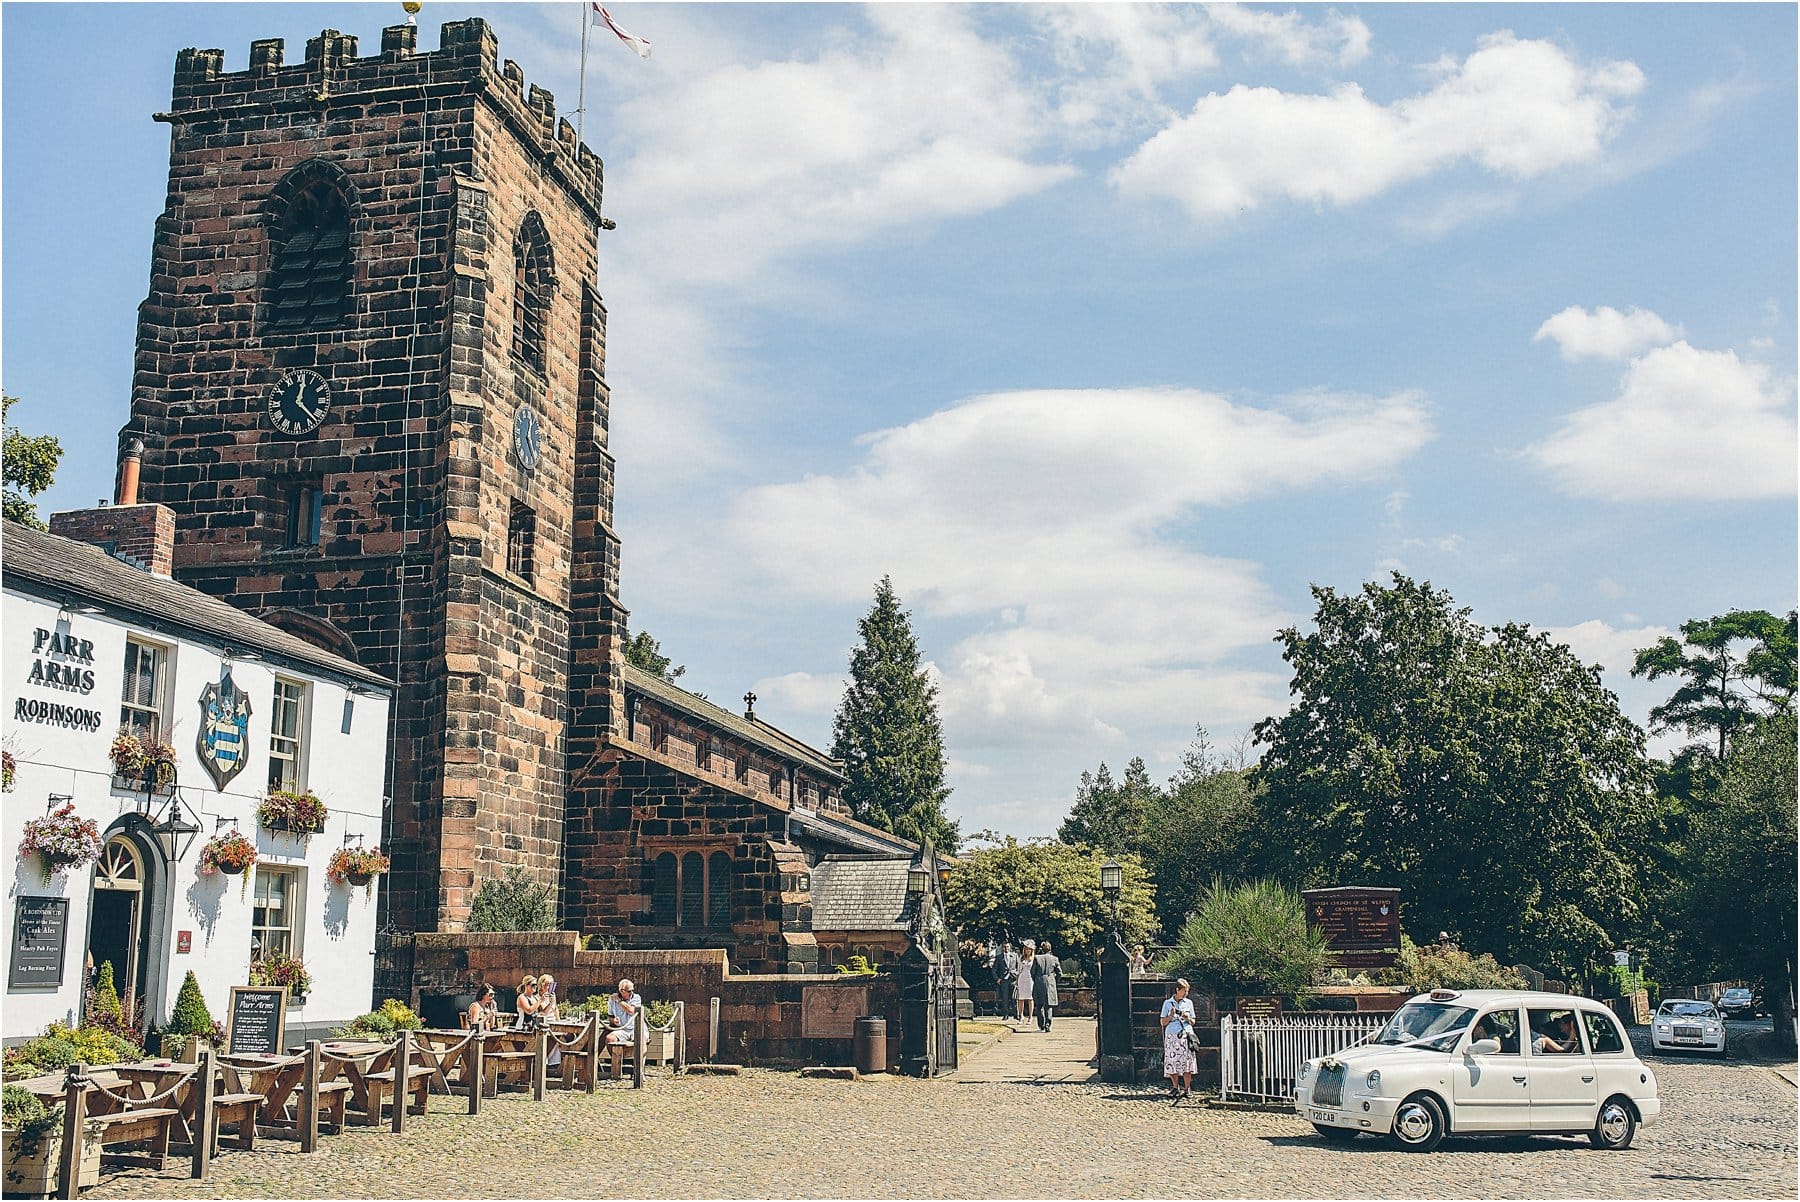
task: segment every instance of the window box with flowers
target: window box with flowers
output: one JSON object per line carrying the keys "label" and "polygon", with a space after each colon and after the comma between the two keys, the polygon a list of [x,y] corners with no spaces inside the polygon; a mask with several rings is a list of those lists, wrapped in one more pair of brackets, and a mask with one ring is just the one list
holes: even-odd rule
{"label": "window box with flowers", "polygon": [[228,875],[239,875],[257,861],[258,854],[250,840],[235,828],[222,835],[216,835],[203,845],[199,860],[199,870],[204,876],[219,872]]}
{"label": "window box with flowers", "polygon": [[271,790],[258,808],[257,815],[260,823],[272,832],[285,832],[305,837],[324,829],[328,814],[327,808],[319,798],[309,790],[303,793],[284,790]]}
{"label": "window box with flowers", "polygon": [[255,986],[285,986],[294,1000],[302,1004],[310,991],[312,980],[302,961],[279,951],[271,951],[252,961],[249,972],[249,984]]}
{"label": "window box with flowers", "polygon": [[66,869],[79,868],[95,862],[100,856],[102,844],[96,822],[76,816],[74,804],[70,802],[62,805],[46,815],[27,821],[19,851],[21,857],[36,854],[42,858],[47,876]]}
{"label": "window box with flowers", "polygon": [[135,791],[148,790],[158,794],[166,794],[173,789],[176,779],[176,752],[172,746],[127,728],[121,728],[114,737],[109,752],[114,771],[113,787]]}
{"label": "window box with flowers", "polygon": [[386,872],[390,865],[389,858],[378,848],[366,850],[359,847],[346,846],[338,849],[334,852],[326,868],[326,876],[335,884],[362,887],[370,884],[374,876]]}

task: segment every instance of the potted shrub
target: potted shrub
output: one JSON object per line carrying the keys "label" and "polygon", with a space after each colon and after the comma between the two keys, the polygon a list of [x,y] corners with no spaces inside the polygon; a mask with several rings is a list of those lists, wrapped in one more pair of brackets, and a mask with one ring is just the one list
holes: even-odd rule
{"label": "potted shrub", "polygon": [[285,832],[304,837],[323,829],[328,815],[328,810],[321,800],[310,790],[299,792],[284,790],[271,790],[258,808],[258,821],[272,832]]}
{"label": "potted shrub", "polygon": [[673,1061],[675,1045],[674,1023],[675,1007],[672,1001],[660,1000],[646,1003],[642,1015],[646,1024],[646,1060],[658,1063]]}
{"label": "potted shrub", "polygon": [[[54,1195],[58,1190],[65,1108],[60,1104],[48,1109],[31,1091],[19,1085],[5,1084],[0,1109],[0,1166],[3,1170],[6,1194]],[[91,1122],[83,1142],[77,1185],[84,1187],[99,1184],[100,1151],[100,1124]]]}
{"label": "potted shrub", "polygon": [[303,962],[280,951],[271,951],[252,961],[249,972],[249,984],[256,986],[286,986],[296,1004],[303,1004],[312,984],[310,975],[305,968]]}
{"label": "potted shrub", "polygon": [[248,838],[235,828],[222,835],[216,835],[203,845],[199,860],[199,870],[204,875],[220,872],[230,876],[240,874],[257,861],[258,854]]}
{"label": "potted shrub", "polygon": [[79,817],[72,802],[68,802],[45,815],[26,822],[19,852],[21,857],[35,854],[41,857],[47,876],[66,869],[86,866],[99,858],[102,848],[98,827],[93,820]]}
{"label": "potted shrub", "polygon": [[123,726],[115,735],[109,750],[114,769],[114,787],[166,792],[173,787],[176,777],[176,752],[172,746]]}
{"label": "potted shrub", "polygon": [[387,871],[390,865],[389,859],[379,848],[367,849],[345,846],[334,851],[326,869],[327,876],[335,885],[366,886],[370,884],[374,876]]}
{"label": "potted shrub", "polygon": [[163,1057],[194,1063],[197,1059],[200,1044],[204,1042],[216,1047],[223,1047],[224,1037],[223,1026],[212,1018],[194,972],[189,969],[180,989],[169,1024],[162,1032],[161,1049]]}

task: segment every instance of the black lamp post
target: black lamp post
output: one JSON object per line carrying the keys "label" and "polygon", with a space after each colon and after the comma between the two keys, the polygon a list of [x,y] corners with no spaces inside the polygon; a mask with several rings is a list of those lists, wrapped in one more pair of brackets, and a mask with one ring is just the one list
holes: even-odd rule
{"label": "black lamp post", "polygon": [[1110,906],[1113,934],[1117,937],[1119,933],[1119,909],[1122,890],[1122,866],[1114,858],[1110,858],[1101,868],[1101,889]]}

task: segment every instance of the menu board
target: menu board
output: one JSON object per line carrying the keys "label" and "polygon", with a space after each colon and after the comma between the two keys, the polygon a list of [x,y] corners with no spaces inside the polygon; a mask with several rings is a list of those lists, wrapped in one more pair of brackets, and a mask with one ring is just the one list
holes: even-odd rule
{"label": "menu board", "polygon": [[1361,969],[1390,967],[1397,962],[1400,946],[1399,889],[1380,887],[1342,887],[1303,891],[1309,925],[1324,933],[1329,948],[1344,968]]}
{"label": "menu board", "polygon": [[229,1055],[256,1054],[279,1054],[282,1050],[285,1025],[285,1008],[289,990],[285,987],[232,986],[227,1026],[227,1049]]}
{"label": "menu board", "polygon": [[15,898],[15,925],[9,963],[8,989],[33,988],[56,988],[62,985],[68,923],[69,900],[65,898],[26,895]]}

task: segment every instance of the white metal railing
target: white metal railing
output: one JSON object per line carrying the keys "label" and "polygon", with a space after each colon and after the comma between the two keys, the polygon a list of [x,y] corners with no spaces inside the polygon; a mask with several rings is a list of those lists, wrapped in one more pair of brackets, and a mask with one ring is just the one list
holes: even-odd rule
{"label": "white metal railing", "polygon": [[1300,1066],[1309,1059],[1333,1054],[1369,1038],[1387,1023],[1389,1014],[1346,1013],[1266,1018],[1243,1018],[1227,1014],[1221,1017],[1220,1101],[1274,1104],[1291,1103]]}

